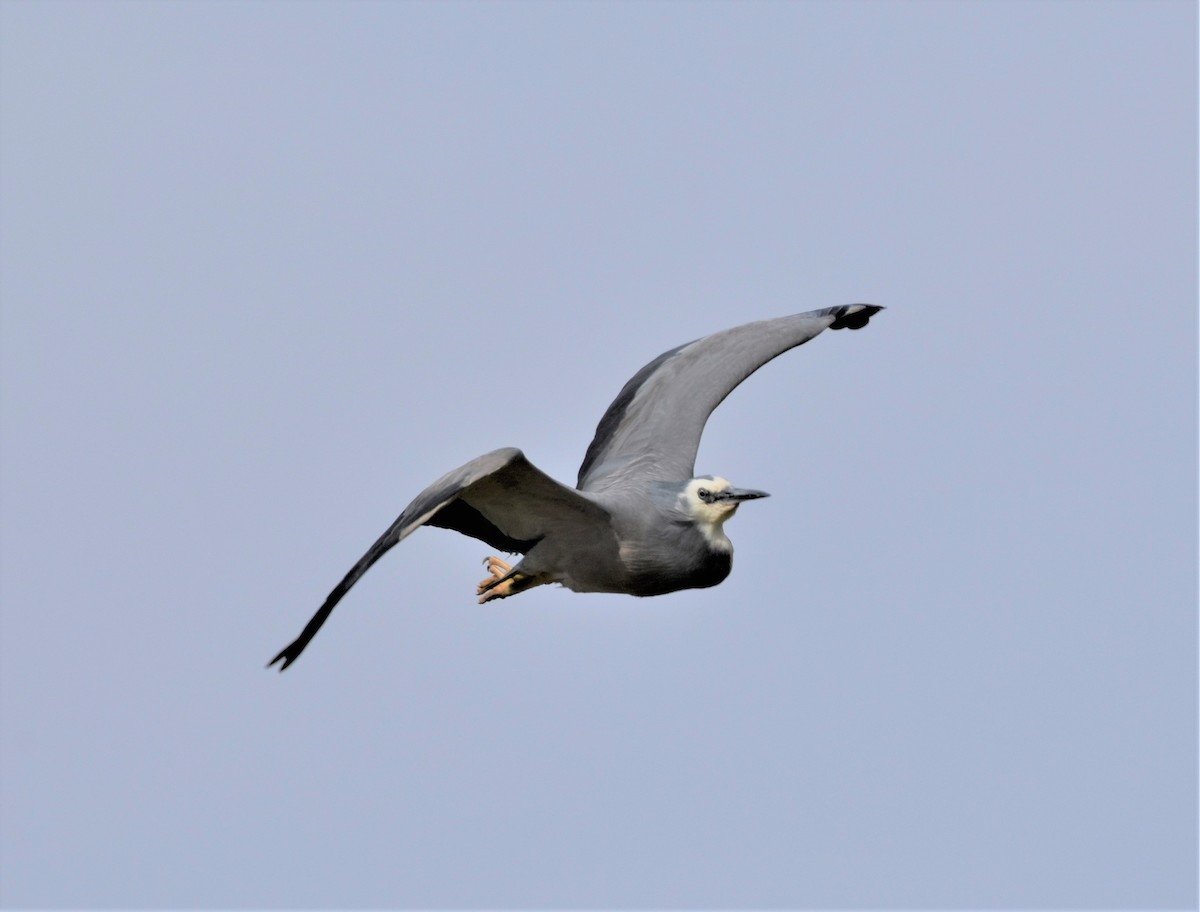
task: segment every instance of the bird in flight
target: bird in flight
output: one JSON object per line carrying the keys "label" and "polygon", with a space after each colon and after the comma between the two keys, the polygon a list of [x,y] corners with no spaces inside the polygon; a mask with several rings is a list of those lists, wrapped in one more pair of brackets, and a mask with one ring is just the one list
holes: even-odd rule
{"label": "bird in flight", "polygon": [[286,669],[300,655],[347,592],[378,559],[423,524],[453,530],[480,540],[498,551],[524,556],[514,566],[494,555],[485,559],[488,575],[476,588],[480,603],[512,596],[539,585],[558,583],[576,592],[603,592],[647,596],[713,586],[724,580],[731,570],[733,547],[723,528],[742,503],[769,495],[761,491],[733,487],[724,477],[694,475],[694,463],[706,418],[743,380],[770,360],[830,329],[861,329],[882,307],[866,304],[850,304],[740,325],[671,349],[647,364],[629,380],[602,417],[579,470],[576,488],[567,487],[536,468],[518,448],[504,448],[487,453],[446,474],[420,493],[340,581],[297,638],[268,663]]}

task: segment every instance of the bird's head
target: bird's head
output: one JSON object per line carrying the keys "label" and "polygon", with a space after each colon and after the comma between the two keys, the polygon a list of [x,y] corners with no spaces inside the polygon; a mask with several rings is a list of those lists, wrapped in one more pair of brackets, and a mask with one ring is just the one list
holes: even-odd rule
{"label": "bird's head", "polygon": [[712,476],[700,476],[689,481],[680,496],[684,509],[712,546],[724,549],[732,548],[723,531],[723,523],[733,516],[741,502],[769,496],[766,492],[735,488],[724,478]]}

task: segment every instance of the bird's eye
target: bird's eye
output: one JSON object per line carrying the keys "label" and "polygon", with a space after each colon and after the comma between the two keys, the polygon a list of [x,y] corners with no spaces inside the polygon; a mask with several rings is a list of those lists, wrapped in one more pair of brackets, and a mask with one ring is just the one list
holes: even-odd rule
{"label": "bird's eye", "polygon": [[710,491],[705,488],[700,488],[697,493],[699,498],[705,502],[709,502],[712,496]]}

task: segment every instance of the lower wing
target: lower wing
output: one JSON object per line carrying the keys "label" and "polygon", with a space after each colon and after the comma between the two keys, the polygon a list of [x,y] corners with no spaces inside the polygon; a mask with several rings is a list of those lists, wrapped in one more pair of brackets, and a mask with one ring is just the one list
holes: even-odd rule
{"label": "lower wing", "polygon": [[384,554],[423,524],[452,529],[506,551],[525,553],[555,524],[606,521],[609,514],[586,497],[554,480],[531,464],[518,448],[505,448],[480,456],[434,482],[411,503],[334,588],[298,637],[278,654],[267,667],[280,663],[281,672],[300,655],[347,592]]}

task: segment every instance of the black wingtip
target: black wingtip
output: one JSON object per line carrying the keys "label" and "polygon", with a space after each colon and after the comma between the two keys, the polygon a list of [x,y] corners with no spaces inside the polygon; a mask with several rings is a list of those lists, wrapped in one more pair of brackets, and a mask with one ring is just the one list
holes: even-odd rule
{"label": "black wingtip", "polygon": [[885,308],[879,305],[863,304],[851,304],[829,309],[836,316],[829,328],[834,330],[843,329],[857,330],[866,326],[872,316]]}
{"label": "black wingtip", "polygon": [[306,643],[302,644],[297,648],[297,641],[290,644],[270,661],[265,667],[269,669],[280,662],[279,672],[286,670],[295,660],[303,649]]}

